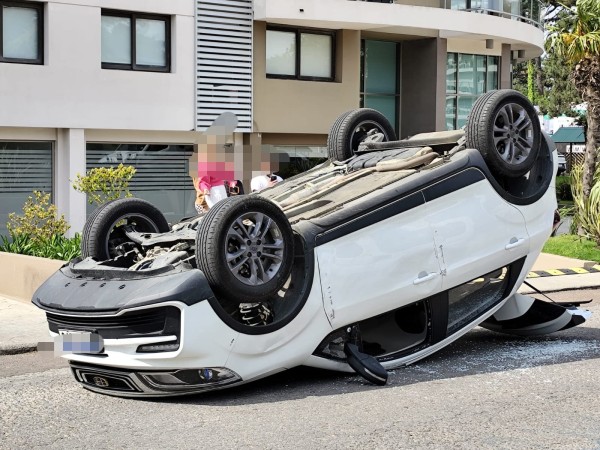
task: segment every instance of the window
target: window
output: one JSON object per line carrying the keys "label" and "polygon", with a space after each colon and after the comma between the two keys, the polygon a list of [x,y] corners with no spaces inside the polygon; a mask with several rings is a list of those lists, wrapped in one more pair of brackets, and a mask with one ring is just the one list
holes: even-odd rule
{"label": "window", "polygon": [[484,312],[500,302],[504,296],[507,288],[509,279],[507,266],[500,269],[482,276],[465,284],[461,285],[449,290],[448,295],[448,317],[447,334],[449,335],[459,330]]}
{"label": "window", "polygon": [[323,81],[334,81],[334,32],[325,31],[282,29],[267,29],[266,42],[266,72],[268,77]]}
{"label": "window", "polygon": [[[189,160],[193,152],[193,145],[162,144],[100,143],[88,142],[86,148],[86,171],[94,168],[115,166],[121,163],[135,167],[136,172],[129,185],[130,191],[137,197],[150,201],[164,214],[168,222],[175,223],[183,217],[196,215],[194,204],[196,193],[192,180],[189,175]],[[88,204],[87,212],[89,216],[97,206]]]}
{"label": "window", "polygon": [[170,17],[136,13],[108,11],[103,11],[101,21],[102,34],[101,39],[101,52],[102,68],[130,70],[170,72]]}
{"label": "window", "polygon": [[369,40],[363,40],[361,44],[361,107],[373,108],[382,113],[389,121],[394,129],[397,129],[398,117],[398,109],[400,97],[399,71],[400,49],[400,44],[396,42]]}
{"label": "window", "polygon": [[448,53],[447,57],[446,78],[446,115],[447,129],[456,129],[465,125],[467,117],[475,101],[481,94],[498,88],[498,73],[499,57],[494,56]]}
{"label": "window", "polygon": [[14,142],[0,141],[0,235],[8,235],[6,225],[8,221],[8,214],[12,212],[21,213],[23,205],[34,190],[52,194],[53,190],[53,143],[48,141],[30,142]]}
{"label": "window", "polygon": [[43,4],[39,3],[4,1],[0,0],[0,62],[8,62],[38,64],[43,64]]}
{"label": "window", "polygon": [[286,179],[309,170],[327,160],[327,151],[326,147],[316,146],[307,146],[301,145],[297,146],[283,145],[263,145],[263,150],[272,156],[270,171]]}

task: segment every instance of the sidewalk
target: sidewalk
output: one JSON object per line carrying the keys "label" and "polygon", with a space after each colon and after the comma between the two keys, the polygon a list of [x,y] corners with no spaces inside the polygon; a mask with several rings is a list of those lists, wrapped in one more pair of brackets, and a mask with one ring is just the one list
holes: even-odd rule
{"label": "sidewalk", "polygon": [[[0,329],[0,355],[14,354],[35,351],[39,342],[51,342],[44,313],[28,301],[16,300],[0,296],[0,315],[3,323]],[[534,265],[527,282],[543,292],[549,292],[600,287],[600,265],[595,270],[593,262],[584,261],[542,253]],[[534,290],[524,285],[518,291],[524,294],[533,294]],[[563,272],[576,274],[562,275],[560,269],[571,269]]]}

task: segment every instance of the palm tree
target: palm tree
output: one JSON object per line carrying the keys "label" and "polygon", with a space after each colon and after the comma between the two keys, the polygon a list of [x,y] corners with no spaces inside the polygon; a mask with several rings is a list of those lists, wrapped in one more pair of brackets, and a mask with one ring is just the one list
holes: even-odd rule
{"label": "palm tree", "polygon": [[598,147],[600,143],[600,0],[577,0],[574,7],[564,7],[560,20],[556,21],[554,25],[548,27],[549,34],[546,43],[546,51],[555,52],[573,64],[572,79],[583,100],[587,103],[587,124],[586,147],[583,171],[583,196],[585,202],[589,198],[598,156]]}

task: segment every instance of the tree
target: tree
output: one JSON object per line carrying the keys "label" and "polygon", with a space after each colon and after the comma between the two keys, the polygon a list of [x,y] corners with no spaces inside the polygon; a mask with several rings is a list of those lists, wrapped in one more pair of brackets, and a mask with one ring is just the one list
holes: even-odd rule
{"label": "tree", "polygon": [[[542,56],[541,70],[537,68],[535,64],[530,61],[519,63],[513,68],[513,87],[528,97],[532,102],[538,106],[542,114],[547,114],[553,117],[564,115],[572,117],[578,116],[576,112],[572,110],[572,107],[582,102],[581,98],[571,78],[572,65],[554,53]],[[537,85],[534,81],[538,76],[538,70],[542,84],[542,90],[538,92]]]}
{"label": "tree", "polygon": [[543,94],[536,98],[540,111],[553,117],[564,115],[573,117],[577,115],[571,108],[581,102],[581,98],[571,79],[572,65],[556,54],[556,53],[546,55],[542,62],[542,72]]}
{"label": "tree", "polygon": [[546,43],[546,50],[550,53],[555,53],[573,65],[572,79],[583,100],[587,103],[587,120],[586,149],[583,170],[582,188],[584,203],[589,198],[593,183],[593,179],[597,160],[597,149],[600,142],[600,0],[577,0],[574,7],[564,9],[560,19],[554,24],[548,27],[549,34]]}

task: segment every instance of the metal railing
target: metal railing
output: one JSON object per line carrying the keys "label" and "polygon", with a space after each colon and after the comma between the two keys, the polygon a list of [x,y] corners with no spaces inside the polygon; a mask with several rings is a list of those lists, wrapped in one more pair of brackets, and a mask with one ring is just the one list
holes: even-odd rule
{"label": "metal railing", "polygon": [[[543,4],[541,0],[441,0],[440,7],[447,9],[451,9],[498,16],[527,23],[539,28],[543,28]],[[380,3],[392,3],[418,5],[416,2],[404,0],[358,0],[362,1]]]}
{"label": "metal railing", "polygon": [[[443,0],[443,7],[447,9],[452,9],[471,12],[494,15],[531,24],[539,28],[543,28],[543,3],[539,0]],[[401,0],[397,2],[401,4]]]}

